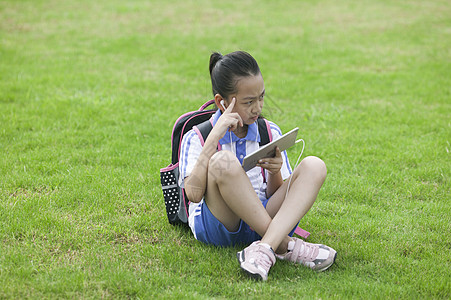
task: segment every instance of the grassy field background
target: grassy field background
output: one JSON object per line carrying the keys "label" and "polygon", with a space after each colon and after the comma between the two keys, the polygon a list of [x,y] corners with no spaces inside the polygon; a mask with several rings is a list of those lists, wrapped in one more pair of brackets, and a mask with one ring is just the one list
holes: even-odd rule
{"label": "grassy field background", "polygon": [[[202,1],[80,1],[0,0],[0,298],[268,298],[449,298],[451,294],[451,209],[450,205],[451,95],[451,7],[450,1]],[[212,97],[207,62],[212,51],[229,52],[236,50],[248,50],[260,64],[267,91],[265,114],[285,131],[299,125],[306,147],[304,154],[320,156],[328,165],[328,178],[313,208],[300,224],[312,233],[308,241],[328,244],[338,250],[338,261],[329,271],[320,274],[282,262],[275,264],[266,283],[250,281],[240,271],[234,255],[239,248],[209,248],[195,241],[187,230],[168,225],[159,180],[159,168],[169,165],[171,128],[178,115],[193,110]],[[288,151],[293,164],[300,149]]]}

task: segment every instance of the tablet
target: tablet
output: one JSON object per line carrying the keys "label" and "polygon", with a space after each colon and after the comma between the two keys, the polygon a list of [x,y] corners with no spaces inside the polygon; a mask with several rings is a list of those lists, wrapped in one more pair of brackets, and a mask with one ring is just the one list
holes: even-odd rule
{"label": "tablet", "polygon": [[278,146],[281,152],[287,149],[295,144],[297,134],[299,129],[297,127],[283,135],[277,139],[261,147],[257,150],[246,156],[243,160],[242,166],[246,172],[251,169],[254,168],[260,159],[270,157],[275,157],[275,150]]}

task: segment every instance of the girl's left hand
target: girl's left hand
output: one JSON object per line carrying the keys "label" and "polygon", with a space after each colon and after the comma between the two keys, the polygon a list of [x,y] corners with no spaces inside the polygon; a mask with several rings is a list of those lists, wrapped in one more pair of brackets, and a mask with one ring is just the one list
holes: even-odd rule
{"label": "girl's left hand", "polygon": [[283,162],[281,152],[278,146],[277,148],[276,146],[275,157],[270,158],[266,158],[259,160],[257,166],[267,170],[271,175],[273,175],[277,174],[280,170]]}

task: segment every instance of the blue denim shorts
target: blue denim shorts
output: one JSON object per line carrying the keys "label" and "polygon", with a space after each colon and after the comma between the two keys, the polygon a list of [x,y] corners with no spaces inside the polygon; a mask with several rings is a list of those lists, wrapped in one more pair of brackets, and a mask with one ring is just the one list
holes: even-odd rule
{"label": "blue denim shorts", "polygon": [[[200,214],[196,214],[194,217],[194,226],[191,228],[197,240],[198,240],[206,244],[218,246],[233,246],[239,244],[250,244],[253,242],[261,239],[261,237],[258,233],[251,229],[249,225],[242,220],[237,231],[233,232],[228,231],[222,223],[212,214],[204,201],[200,206]],[[265,209],[268,202],[268,199],[261,201]],[[292,236],[297,226],[297,224],[289,234],[289,236]],[[195,209],[199,211],[199,208]]]}

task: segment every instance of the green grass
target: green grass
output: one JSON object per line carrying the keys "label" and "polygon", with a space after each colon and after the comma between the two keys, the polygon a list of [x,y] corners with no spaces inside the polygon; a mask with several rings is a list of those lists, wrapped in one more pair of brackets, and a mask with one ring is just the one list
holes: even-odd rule
{"label": "green grass", "polygon": [[[229,1],[214,3],[207,1],[2,1],[0,8],[0,298],[278,298],[449,298],[451,294],[451,209],[450,205],[451,145],[451,6],[448,1]],[[168,225],[159,180],[159,169],[170,162],[170,134],[175,118],[212,98],[207,65],[211,51],[229,52],[238,49],[247,50],[258,60],[264,76],[268,96],[265,113],[285,131],[299,125],[306,144],[305,155],[318,155],[328,165],[328,178],[313,208],[300,224],[312,233],[309,241],[332,245],[340,255],[331,270],[319,274],[278,261],[265,284],[248,280],[240,271],[234,255],[239,248],[209,248],[195,241],[187,230]],[[288,151],[293,164],[300,149]]]}

